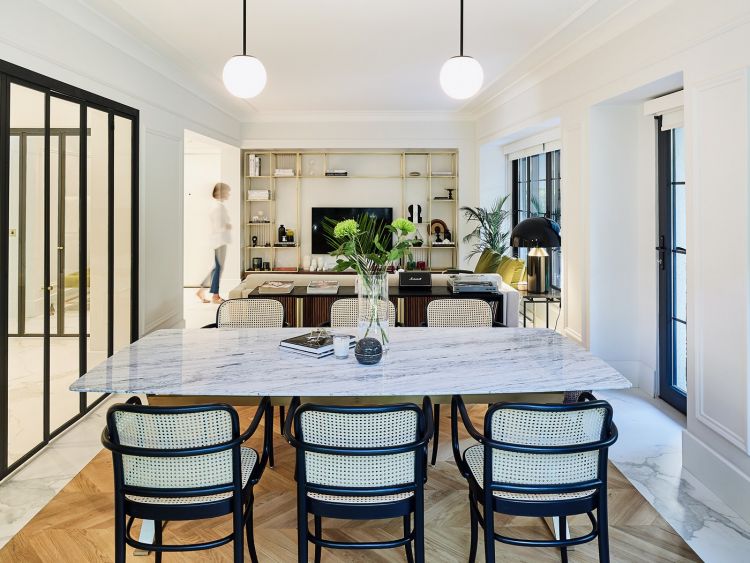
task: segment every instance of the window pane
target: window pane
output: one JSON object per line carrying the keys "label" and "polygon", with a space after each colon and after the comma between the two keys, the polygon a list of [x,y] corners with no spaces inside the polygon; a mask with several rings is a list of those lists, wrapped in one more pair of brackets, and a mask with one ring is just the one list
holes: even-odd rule
{"label": "window pane", "polygon": [[680,390],[685,393],[687,392],[687,364],[686,360],[687,352],[687,332],[686,325],[677,321],[673,321],[674,353],[674,380],[673,384]]}
{"label": "window pane", "polygon": [[674,307],[673,316],[683,321],[687,321],[686,308],[687,285],[686,278],[686,254],[674,253],[674,271],[673,294],[673,301]]}
{"label": "window pane", "polygon": [[686,239],[686,186],[681,184],[677,184],[672,186],[673,194],[673,243],[674,247],[687,248]]}
{"label": "window pane", "polygon": [[672,129],[673,159],[673,181],[678,182],[684,182],[685,180],[684,145],[683,128]]}
{"label": "window pane", "polygon": [[113,323],[115,352],[130,343],[131,327],[130,305],[131,299],[131,163],[132,121],[125,118],[115,117],[114,152],[114,210],[114,316]]}

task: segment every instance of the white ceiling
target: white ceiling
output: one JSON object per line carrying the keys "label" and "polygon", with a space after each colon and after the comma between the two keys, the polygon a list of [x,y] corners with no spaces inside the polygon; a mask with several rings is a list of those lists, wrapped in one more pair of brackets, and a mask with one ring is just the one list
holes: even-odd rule
{"label": "white ceiling", "polygon": [[[449,99],[440,89],[438,77],[442,62],[458,52],[458,0],[248,0],[248,52],[262,59],[268,73],[268,84],[263,93],[243,106],[249,118],[257,112],[358,111],[447,112],[460,110],[465,103]],[[242,0],[82,0],[89,5],[174,62],[231,106],[234,102],[221,85],[221,70],[227,58],[241,50]],[[576,18],[598,4],[603,20],[621,3],[604,0],[465,0],[465,53],[478,59],[484,67],[486,87],[519,64],[525,57],[551,43]],[[602,10],[602,3],[613,7]]]}

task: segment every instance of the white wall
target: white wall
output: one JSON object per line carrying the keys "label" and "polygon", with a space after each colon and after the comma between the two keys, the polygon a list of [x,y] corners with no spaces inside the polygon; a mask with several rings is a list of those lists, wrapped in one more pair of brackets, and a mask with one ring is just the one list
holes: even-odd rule
{"label": "white wall", "polygon": [[[330,115],[324,120],[257,122],[242,124],[242,147],[250,149],[399,149],[419,148],[426,149],[457,149],[459,153],[459,205],[479,205],[479,195],[475,135],[473,123],[461,121],[393,121],[377,115],[363,115],[354,120],[345,114]],[[466,259],[467,245],[461,245],[461,261],[464,267],[469,265]],[[465,221],[459,219],[459,236],[464,236],[467,231]],[[390,198],[382,204],[390,206]],[[303,206],[303,215],[310,212]],[[357,198],[359,205],[364,204]]]}
{"label": "white wall", "polygon": [[107,20],[73,0],[3,0],[0,34],[0,58],[134,107],[140,110],[140,210],[141,224],[140,251],[140,329],[142,333],[179,322],[182,311],[182,171],[183,131],[187,128],[237,146],[240,130],[238,120],[225,107],[224,100],[212,100],[203,95],[200,87],[192,83],[169,63]]}
{"label": "white wall", "polygon": [[238,148],[189,131],[185,131],[186,145],[184,160],[184,202],[183,206],[184,238],[183,283],[185,287],[198,287],[213,266],[214,254],[210,241],[211,228],[208,213],[213,203],[212,193],[214,185],[219,182],[227,183],[231,187],[230,197],[225,203],[232,227],[232,241],[228,246],[225,266],[222,275],[222,287],[231,288],[239,284],[241,267],[240,261],[241,243],[240,209],[242,198],[242,190],[240,180],[240,152]]}
{"label": "white wall", "polygon": [[[496,94],[491,103],[478,110],[477,135],[483,143],[559,117],[562,134],[562,155],[565,276],[564,318],[566,334],[629,363],[633,379],[648,379],[649,358],[653,358],[653,329],[656,310],[652,292],[655,263],[654,191],[636,194],[635,204],[610,184],[603,194],[599,159],[610,159],[618,144],[637,142],[636,154],[625,155],[637,171],[619,169],[630,181],[656,187],[645,171],[654,158],[641,124],[634,126],[635,109],[603,110],[613,114],[604,116],[593,106],[681,72],[685,87],[688,205],[688,386],[688,424],[684,441],[684,465],[750,521],[750,458],[748,452],[748,321],[749,254],[748,163],[748,70],[750,66],[750,4],[740,0],[725,0],[718,4],[692,0],[632,3],[618,21],[607,22],[607,27],[590,30],[588,37],[541,65],[529,68],[523,77]],[[637,293],[616,279],[617,288],[643,307],[636,315],[619,307],[616,320],[603,310],[613,293],[599,267],[613,262],[606,254],[606,242],[635,262]],[[605,226],[599,212],[608,209],[613,220],[635,239],[629,246],[622,235],[600,241]],[[611,118],[621,138],[608,141],[604,124]],[[733,305],[731,319],[724,312],[730,299]],[[622,354],[616,348],[619,339],[624,339]],[[625,189],[625,179],[613,180]],[[626,274],[618,268],[610,276]],[[627,330],[612,323],[628,323]]]}

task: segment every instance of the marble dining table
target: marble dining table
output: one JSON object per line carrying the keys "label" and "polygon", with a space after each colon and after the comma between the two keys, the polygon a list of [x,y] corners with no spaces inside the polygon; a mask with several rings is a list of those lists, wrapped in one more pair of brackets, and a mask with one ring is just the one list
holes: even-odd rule
{"label": "marble dining table", "polygon": [[270,396],[275,403],[283,403],[291,397],[341,399],[415,398],[427,395],[445,403],[456,393],[483,402],[502,394],[539,393],[627,388],[631,385],[623,375],[575,342],[552,330],[529,328],[449,328],[404,327],[391,329],[388,349],[380,363],[371,366],[359,365],[352,352],[347,359],[310,357],[279,348],[280,340],[306,333],[310,329],[175,329],[155,331],[121,350],[74,382],[70,387],[72,391],[145,394],[163,404],[177,404],[196,400],[229,401],[235,404],[251,404],[264,396]]}

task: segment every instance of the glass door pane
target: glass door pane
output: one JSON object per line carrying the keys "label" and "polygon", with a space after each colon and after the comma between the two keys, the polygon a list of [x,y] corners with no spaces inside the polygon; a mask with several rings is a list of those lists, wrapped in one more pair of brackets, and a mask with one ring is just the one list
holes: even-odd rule
{"label": "glass door pane", "polygon": [[50,431],[54,431],[80,412],[80,395],[68,389],[80,373],[80,353],[79,316],[80,298],[79,245],[80,229],[78,217],[79,203],[79,190],[80,104],[52,97],[50,103],[51,150],[50,209],[50,245],[49,249],[51,290],[49,312],[50,324]]}
{"label": "glass door pane", "polygon": [[[88,332],[87,343],[87,370],[106,360],[108,349],[108,202],[108,169],[109,137],[108,114],[88,107],[87,114],[88,139],[87,145],[87,244],[85,250],[87,258],[89,281],[87,305]],[[87,401],[89,405],[98,399],[102,394],[87,393]]]}
{"label": "glass door pane", "polygon": [[44,146],[45,94],[16,84],[10,84],[10,117],[11,137],[16,139],[11,145],[11,155],[17,164],[11,167],[10,197],[11,205],[9,226],[14,235],[10,237],[10,263],[7,269],[10,307],[16,317],[10,322],[8,341],[8,463],[12,464],[44,441],[44,320],[45,314],[44,255]]}
{"label": "glass door pane", "polygon": [[132,223],[131,212],[132,134],[132,120],[116,116],[114,120],[114,209],[114,255],[113,336],[113,353],[130,344],[131,338],[131,227]]}

